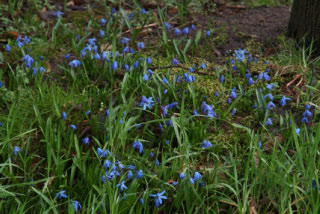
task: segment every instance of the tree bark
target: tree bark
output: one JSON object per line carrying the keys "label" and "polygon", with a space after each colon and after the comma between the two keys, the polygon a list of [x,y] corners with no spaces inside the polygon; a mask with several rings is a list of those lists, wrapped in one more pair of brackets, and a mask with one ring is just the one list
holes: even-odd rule
{"label": "tree bark", "polygon": [[314,51],[313,55],[320,56],[320,0],[294,0],[290,17],[288,28],[288,36],[295,38],[297,42],[302,44],[303,41],[307,48],[312,44],[313,49]]}

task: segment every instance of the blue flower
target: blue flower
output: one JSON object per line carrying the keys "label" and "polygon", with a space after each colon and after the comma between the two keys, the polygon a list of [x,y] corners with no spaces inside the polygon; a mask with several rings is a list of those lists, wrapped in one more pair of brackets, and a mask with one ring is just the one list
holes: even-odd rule
{"label": "blue flower", "polygon": [[138,150],[141,155],[143,152],[143,145],[139,140],[135,140],[133,143],[133,148]]}
{"label": "blue flower", "polygon": [[308,123],[308,118],[307,117],[303,117],[301,120],[302,123]]}
{"label": "blue flower", "polygon": [[118,69],[118,65],[117,61],[113,61],[112,66],[112,70],[117,70]]}
{"label": "blue flower", "polygon": [[219,79],[220,83],[223,83],[225,79],[224,75],[220,75],[220,81]]}
{"label": "blue flower", "polygon": [[271,101],[269,101],[267,105],[267,109],[271,109],[271,108],[275,109],[276,107],[276,105]]}
{"label": "blue flower", "polygon": [[107,150],[103,150],[100,148],[98,148],[97,151],[98,156],[101,157],[102,156],[103,157],[107,157],[108,153],[109,154],[111,153]]}
{"label": "blue flower", "polygon": [[206,69],[206,64],[204,63],[203,62],[200,66],[201,69]]}
{"label": "blue flower", "polygon": [[240,61],[241,63],[245,58],[246,56],[244,55],[249,53],[247,50],[243,49],[240,48],[240,49],[234,51],[235,53],[236,59]]}
{"label": "blue flower", "polygon": [[127,186],[125,185],[125,181],[123,181],[115,186],[118,188],[119,186],[122,193],[124,189],[127,189]]}
{"label": "blue flower", "polygon": [[204,149],[212,147],[211,141],[210,143],[208,140],[203,140],[202,147],[200,148]]}
{"label": "blue flower", "polygon": [[89,143],[90,139],[87,137],[86,137],[82,139],[82,142],[87,145],[89,145]]}
{"label": "blue flower", "polygon": [[39,69],[40,73],[42,73],[46,71],[45,68],[41,67]]}
{"label": "blue flower", "polygon": [[155,163],[158,168],[160,164],[160,163],[157,158],[155,162]]}
{"label": "blue flower", "polygon": [[196,115],[194,116],[198,115],[198,111],[196,110],[194,110],[193,113],[193,115]]}
{"label": "blue flower", "polygon": [[65,121],[67,119],[67,115],[66,112],[62,112],[62,117]]}
{"label": "blue flower", "polygon": [[262,143],[260,142],[258,142],[257,145],[258,148],[262,149]]}
{"label": "blue flower", "polygon": [[165,89],[163,93],[163,94],[167,94],[168,90],[169,89]]}
{"label": "blue flower", "polygon": [[271,100],[272,102],[273,98],[273,95],[270,93],[268,93],[268,94],[263,97],[266,98],[267,98]]}
{"label": "blue flower", "polygon": [[209,116],[210,118],[217,117],[217,116],[212,107],[213,106],[211,106],[205,103],[207,102],[203,101],[201,107],[201,109],[205,115]]}
{"label": "blue flower", "polygon": [[78,129],[77,128],[76,125],[72,124],[69,126],[74,130]]}
{"label": "blue flower", "polygon": [[136,178],[139,179],[143,178],[143,171],[140,169],[137,173]]}
{"label": "blue flower", "polygon": [[254,81],[251,77],[248,81],[249,86],[255,83],[254,82]]}
{"label": "blue flower", "polygon": [[303,112],[303,116],[306,117],[311,117],[312,115],[312,113],[307,109]]}
{"label": "blue flower", "polygon": [[308,104],[306,104],[305,108],[308,109],[310,109],[312,107]]}
{"label": "blue flower", "polygon": [[151,97],[147,98],[144,96],[143,95],[140,103],[138,103],[138,106],[143,107],[143,110],[147,110],[145,109],[147,108],[151,109],[154,104],[153,98]]}
{"label": "blue flower", "polygon": [[99,35],[100,37],[104,37],[105,36],[105,32],[103,30],[99,30]]}
{"label": "blue flower", "polygon": [[286,101],[289,100],[291,100],[291,98],[288,98],[284,96],[283,95],[280,101],[280,104],[283,108],[286,104]]}
{"label": "blue flower", "polygon": [[21,153],[21,149],[17,146],[14,146],[13,151],[14,155],[17,156],[20,151]]}
{"label": "blue flower", "polygon": [[89,110],[88,111],[87,110],[85,114],[88,115],[92,112]]}
{"label": "blue flower", "polygon": [[133,64],[133,66],[136,70],[138,68],[139,64],[138,60],[137,62],[136,60]]}
{"label": "blue flower", "polygon": [[142,42],[138,42],[137,47],[139,49],[144,49],[144,43]]}
{"label": "blue flower", "polygon": [[163,192],[155,194],[150,194],[150,197],[154,197],[155,206],[158,207],[162,204],[162,200],[164,199],[168,199],[166,198],[168,197],[164,196],[165,191],[163,191]]}
{"label": "blue flower", "polygon": [[271,117],[270,119],[269,117],[265,123],[266,126],[272,126],[273,125]]}
{"label": "blue flower", "polygon": [[194,181],[197,181],[201,179],[202,177],[201,173],[200,173],[196,171],[194,174],[194,178],[193,176]]}
{"label": "blue flower", "polygon": [[129,71],[130,69],[129,65],[127,64],[124,65],[126,71]]}
{"label": "blue flower", "polygon": [[233,117],[236,113],[236,110],[238,109],[234,108],[233,108],[231,113]]}
{"label": "blue flower", "polygon": [[168,31],[173,28],[171,24],[167,22],[164,22],[164,27],[165,25],[166,30],[168,30]]}
{"label": "blue flower", "polygon": [[178,59],[174,58],[172,60],[172,64],[173,66],[177,66],[179,63]]}
{"label": "blue flower", "polygon": [[81,62],[79,60],[75,59],[73,60],[69,63],[70,68],[71,67],[76,68],[81,65]]}
{"label": "blue flower", "polygon": [[312,179],[312,187],[314,191],[316,188],[316,184],[317,186],[316,181],[315,179],[314,179]]}
{"label": "blue flower", "polygon": [[56,197],[59,199],[64,198],[68,198],[68,196],[64,193],[67,191],[63,190],[61,191],[57,193],[56,192]]}
{"label": "blue flower", "polygon": [[28,67],[29,69],[34,62],[33,58],[31,56],[27,55],[26,54],[23,58],[24,62],[25,61],[27,69]]}
{"label": "blue flower", "polygon": [[196,183],[195,182],[193,178],[189,178],[190,183],[192,184]]}
{"label": "blue flower", "polygon": [[144,202],[143,198],[140,198],[139,200],[139,204],[142,204],[140,205],[144,204]]}
{"label": "blue flower", "polygon": [[273,84],[266,84],[266,88],[270,91],[272,91],[272,90],[275,85]]}
{"label": "blue flower", "polygon": [[183,33],[186,35],[190,34],[188,33],[190,32],[188,27],[186,27],[183,29]]}
{"label": "blue flower", "polygon": [[230,95],[230,96],[232,99],[236,99],[237,98],[236,87],[234,87],[231,92]]}
{"label": "blue flower", "polygon": [[146,14],[146,11],[143,7],[140,11],[141,14]]}
{"label": "blue flower", "polygon": [[80,209],[82,209],[82,207],[80,203],[80,202],[73,200],[71,200],[72,204],[73,207],[76,212]]}
{"label": "blue flower", "polygon": [[100,26],[104,26],[106,23],[106,19],[102,18],[99,20]]}
{"label": "blue flower", "polygon": [[194,68],[192,67],[190,67],[189,70],[189,72],[193,73],[194,72]]}
{"label": "blue flower", "polygon": [[12,51],[11,50],[11,47],[8,45],[10,44],[6,44],[5,46],[5,50],[8,52]]}
{"label": "blue flower", "polygon": [[181,35],[181,30],[177,29],[175,29],[174,32],[175,35],[177,36]]}
{"label": "blue flower", "polygon": [[144,74],[143,79],[145,81],[147,81],[149,79],[148,74]]}
{"label": "blue flower", "polygon": [[153,158],[154,156],[153,152],[150,152],[149,155],[149,157]]}
{"label": "blue flower", "polygon": [[128,44],[131,39],[125,37],[121,39],[121,44],[125,45],[129,45]]}
{"label": "blue flower", "polygon": [[195,76],[191,75],[187,73],[184,73],[184,75],[183,79],[186,80],[187,83],[191,83],[191,82],[195,81]]}
{"label": "blue flower", "polygon": [[59,18],[63,15],[64,15],[64,13],[58,10],[58,11],[55,12],[56,17]]}
{"label": "blue flower", "polygon": [[162,81],[164,84],[168,84],[168,79],[167,81],[166,77],[163,77]]}
{"label": "blue flower", "polygon": [[193,30],[195,30],[195,25],[193,23],[191,26],[191,30],[195,31]]}
{"label": "blue flower", "polygon": [[112,16],[115,12],[116,14],[116,9],[114,8],[112,8],[111,12]]}
{"label": "blue flower", "polygon": [[206,30],[206,36],[209,37],[210,37],[211,32],[210,31],[209,29],[207,32]]}
{"label": "blue flower", "polygon": [[129,170],[127,176],[127,178],[128,180],[132,178],[133,174],[131,170]]}
{"label": "blue flower", "polygon": [[111,165],[111,161],[109,160],[105,160],[103,165],[105,169],[110,168]]}
{"label": "blue flower", "polygon": [[182,180],[187,176],[182,172],[179,174],[179,178]]}
{"label": "blue flower", "polygon": [[296,128],[296,135],[299,135],[300,133],[300,128]]}
{"label": "blue flower", "polygon": [[[151,64],[152,60],[150,57],[147,57],[146,59],[146,63],[149,64]],[[149,68],[149,70],[150,70],[150,69]]]}

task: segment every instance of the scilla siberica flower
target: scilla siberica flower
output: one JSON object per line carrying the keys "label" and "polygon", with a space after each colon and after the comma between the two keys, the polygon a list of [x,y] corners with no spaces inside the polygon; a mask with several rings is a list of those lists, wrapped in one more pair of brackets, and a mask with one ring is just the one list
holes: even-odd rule
{"label": "scilla siberica flower", "polygon": [[68,198],[68,196],[64,193],[67,191],[63,190],[61,191],[57,193],[56,192],[56,197],[59,199],[64,198]]}
{"label": "scilla siberica flower", "polygon": [[80,209],[82,209],[82,207],[80,203],[80,202],[73,200],[71,200],[72,204],[73,207],[76,212]]}
{"label": "scilla siberica flower", "polygon": [[171,24],[167,22],[164,22],[164,25],[167,31],[171,30],[173,28]]}
{"label": "scilla siberica flower", "polygon": [[284,96],[283,95],[280,101],[280,104],[283,108],[286,104],[286,101],[288,101],[292,99]]}
{"label": "scilla siberica flower", "polygon": [[230,96],[232,99],[236,99],[237,98],[236,87],[234,87],[231,92],[230,95]]}
{"label": "scilla siberica flower", "polygon": [[200,66],[201,69],[206,69],[206,64],[204,63],[203,62]]}
{"label": "scilla siberica flower", "polygon": [[220,78],[219,82],[220,80],[220,83],[223,83],[225,79],[224,75],[221,75]]}
{"label": "scilla siberica flower", "polygon": [[143,177],[143,171],[140,169],[137,173],[136,178],[138,179],[142,179]]}
{"label": "scilla siberica flower", "polygon": [[31,56],[27,55],[26,54],[23,58],[24,62],[25,61],[27,69],[28,67],[29,69],[34,62],[33,58]]}
{"label": "scilla siberica flower", "polygon": [[100,26],[104,26],[106,23],[106,19],[102,18],[99,20]]}
{"label": "scilla siberica flower", "polygon": [[141,14],[146,14],[146,11],[143,7],[140,11]]}
{"label": "scilla siberica flower", "polygon": [[5,46],[5,50],[8,52],[12,51],[11,50],[11,47],[8,45],[10,44],[6,44]]}
{"label": "scilla siberica flower", "polygon": [[300,132],[300,128],[296,128],[296,135],[298,135],[299,137]]}
{"label": "scilla siberica flower", "polygon": [[162,206],[162,201],[163,199],[167,199],[166,195],[165,197],[164,195],[165,191],[163,191],[163,192],[155,194],[150,194],[150,197],[156,198],[154,200],[156,208],[157,206],[158,208],[161,204]]}
{"label": "scilla siberica flower", "polygon": [[271,117],[270,119],[269,117],[265,123],[266,126],[272,126],[273,125]]}
{"label": "scilla siberica flower", "polygon": [[174,58],[172,60],[172,64],[173,66],[177,66],[179,63],[178,59]]}
{"label": "scilla siberica flower", "polygon": [[204,149],[212,147],[212,146],[211,142],[207,140],[203,140],[203,142],[201,148]]}
{"label": "scilla siberica flower", "polygon": [[133,148],[138,150],[141,155],[143,152],[143,145],[139,140],[135,140],[133,143]]}
{"label": "scilla siberica flower", "polygon": [[190,32],[188,27],[186,27],[183,29],[183,33],[186,35],[190,34],[188,33]]}
{"label": "scilla siberica flower", "polygon": [[14,155],[17,156],[20,151],[21,153],[21,149],[17,146],[14,146],[13,151]]}
{"label": "scilla siberica flower", "polygon": [[144,47],[145,47],[143,42],[138,42],[137,47],[139,49],[144,49]]}
{"label": "scilla siberica flower", "polygon": [[144,96],[143,95],[140,103],[138,103],[138,106],[143,107],[143,110],[147,110],[145,109],[147,108],[151,109],[154,104],[153,98],[151,97],[147,98]]}
{"label": "scilla siberica flower", "polygon": [[206,104],[205,100],[204,102],[203,100],[201,107],[201,109],[205,115],[209,116],[210,118],[217,117],[217,116],[213,109],[211,105]]}
{"label": "scilla siberica flower", "polygon": [[98,156],[101,157],[102,156],[103,157],[107,157],[108,153],[109,154],[111,153],[107,150],[104,150],[100,148],[98,148],[96,152],[97,152]]}
{"label": "scilla siberica flower", "polygon": [[271,108],[275,109],[276,107],[276,105],[271,101],[269,101],[267,105],[267,109],[271,109]]}
{"label": "scilla siberica flower", "polygon": [[105,32],[103,30],[99,30],[99,35],[100,37],[104,37],[105,36]]}
{"label": "scilla siberica flower", "polygon": [[128,44],[131,39],[130,39],[126,37],[125,37],[121,39],[121,44],[125,45],[129,45]]}
{"label": "scilla siberica flower", "polygon": [[58,10],[58,12],[57,10],[55,14],[57,18],[60,18],[63,14],[64,16],[64,13]]}
{"label": "scilla siberica flower", "polygon": [[247,50],[243,49],[240,48],[240,49],[233,51],[235,52],[234,56],[235,54],[236,59],[240,61],[241,63],[245,58],[246,56],[244,55],[249,53]]}
{"label": "scilla siberica flower", "polygon": [[211,33],[209,29],[207,32],[206,30],[206,36],[209,37],[210,37]]}
{"label": "scilla siberica flower", "polygon": [[112,70],[117,70],[118,69],[118,65],[117,61],[113,61],[112,66]]}
{"label": "scilla siberica flower", "polygon": [[273,101],[273,95],[270,93],[268,93],[268,94],[264,96],[264,98],[268,98],[269,100]]}
{"label": "scilla siberica flower", "polygon": [[127,189],[127,186],[125,185],[125,181],[123,181],[115,186],[118,188],[119,186],[122,193],[124,189]]}
{"label": "scilla siberica flower", "polygon": [[175,35],[177,36],[181,35],[181,30],[177,29],[175,29],[174,32]]}
{"label": "scilla siberica flower", "polygon": [[70,67],[75,68],[76,68],[81,65],[81,62],[79,60],[75,59],[76,60],[72,60],[69,64]]}
{"label": "scilla siberica flower", "polygon": [[76,125],[72,124],[69,126],[74,130],[78,129],[77,128]]}
{"label": "scilla siberica flower", "polygon": [[88,137],[86,137],[82,139],[83,144],[88,145],[89,145],[89,141],[90,141]]}
{"label": "scilla siberica flower", "polygon": [[144,74],[143,79],[145,81],[147,81],[149,78],[148,74]]}
{"label": "scilla siberica flower", "polygon": [[187,176],[182,172],[179,174],[179,178],[182,180]]}

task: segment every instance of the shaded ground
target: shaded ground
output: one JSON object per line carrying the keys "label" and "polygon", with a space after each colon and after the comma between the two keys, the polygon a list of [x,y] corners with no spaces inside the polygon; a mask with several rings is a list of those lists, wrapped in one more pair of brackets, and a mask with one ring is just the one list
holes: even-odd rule
{"label": "shaded ground", "polygon": [[[290,6],[268,7],[261,7],[250,9],[246,9],[242,7],[228,7],[224,6],[222,7],[218,7],[214,15],[216,22],[218,27],[225,27],[227,31],[227,43],[221,45],[220,50],[224,52],[227,50],[231,50],[245,47],[245,42],[251,39],[254,39],[265,44],[271,42],[277,36],[286,31],[290,15]],[[201,21],[203,22],[207,21],[202,19]]]}

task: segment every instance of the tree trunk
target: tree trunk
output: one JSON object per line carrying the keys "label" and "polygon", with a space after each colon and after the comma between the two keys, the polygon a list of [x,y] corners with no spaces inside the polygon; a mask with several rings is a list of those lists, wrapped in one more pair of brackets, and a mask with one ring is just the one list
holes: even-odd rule
{"label": "tree trunk", "polygon": [[291,13],[290,18],[288,29],[288,36],[295,38],[298,43],[305,42],[306,47],[309,47],[313,40],[314,55],[319,56],[320,54],[320,0],[294,0]]}

